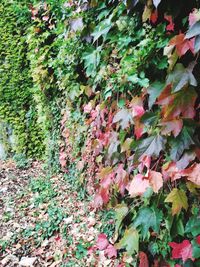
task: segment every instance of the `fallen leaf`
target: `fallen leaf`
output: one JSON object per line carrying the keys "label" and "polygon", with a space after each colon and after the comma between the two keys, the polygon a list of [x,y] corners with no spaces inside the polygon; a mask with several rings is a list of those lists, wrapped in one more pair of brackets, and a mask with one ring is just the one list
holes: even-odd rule
{"label": "fallen leaf", "polygon": [[109,243],[107,237],[107,235],[102,233],[98,235],[98,239],[97,240],[96,245],[99,250],[104,250],[108,247]]}

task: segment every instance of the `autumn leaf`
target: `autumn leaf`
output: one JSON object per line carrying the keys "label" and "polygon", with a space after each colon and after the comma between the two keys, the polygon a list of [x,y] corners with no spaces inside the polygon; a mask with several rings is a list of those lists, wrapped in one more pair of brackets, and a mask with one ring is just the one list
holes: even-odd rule
{"label": "autumn leaf", "polygon": [[182,176],[186,176],[188,180],[199,186],[200,186],[200,164],[194,163],[196,164],[194,164],[190,167],[186,169],[181,172]]}
{"label": "autumn leaf", "polygon": [[175,26],[173,22],[172,16],[168,15],[165,15],[164,17],[166,21],[167,19],[168,23],[168,24],[166,28],[167,31],[174,31],[174,26]]}
{"label": "autumn leaf", "polygon": [[124,234],[121,240],[114,246],[118,249],[120,249],[125,248],[127,252],[128,255],[132,255],[135,251],[136,253],[138,252],[139,244],[139,236],[138,232],[135,228],[131,227],[127,229],[126,229]]}
{"label": "autumn leaf", "polygon": [[163,127],[162,131],[160,132],[164,135],[167,135],[171,133],[173,133],[174,137],[177,137],[181,131],[181,130],[183,126],[183,121],[180,119],[173,119],[175,120],[161,122],[161,124]]}
{"label": "autumn leaf", "polygon": [[142,174],[136,174],[138,175],[134,176],[133,180],[131,182],[128,190],[131,197],[140,196],[145,193],[146,189],[150,186],[149,180],[145,178]]}
{"label": "autumn leaf", "polygon": [[117,256],[117,251],[115,247],[111,244],[109,244],[105,250],[104,253],[105,256],[109,258],[116,258]]}
{"label": "autumn leaf", "polygon": [[159,193],[158,192],[163,186],[163,181],[162,174],[159,172],[154,171],[150,170],[148,174],[148,179],[149,177],[150,184],[152,188],[155,193]]}
{"label": "autumn leaf", "polygon": [[124,195],[125,189],[127,186],[129,181],[129,177],[127,172],[124,169],[122,164],[120,164],[116,170],[115,184],[116,183],[118,185],[121,195]]}
{"label": "autumn leaf", "polygon": [[188,40],[187,36],[184,35],[186,34],[180,33],[181,34],[177,35],[170,40],[169,45],[175,46],[176,48],[177,53],[179,57],[180,57],[186,54],[186,52],[190,50],[192,52],[194,52],[194,39]]}
{"label": "autumn leaf", "polygon": [[119,123],[122,128],[123,129],[127,128],[132,121],[132,119],[130,111],[126,109],[122,109],[116,113],[113,119],[113,123],[115,123],[119,122]]}
{"label": "autumn leaf", "polygon": [[166,121],[175,119],[180,116],[182,116],[182,118],[194,118],[195,114],[195,110],[194,107],[197,96],[196,91],[192,88],[186,88],[174,94],[170,94],[170,87],[169,89],[162,93],[158,99],[157,104],[161,105],[162,107],[161,113],[162,115],[163,121]]}
{"label": "autumn leaf", "polygon": [[160,225],[162,218],[163,215],[161,211],[154,207],[144,207],[146,208],[141,208],[137,214],[137,216],[133,223],[133,226],[140,229],[143,239],[145,239],[147,236],[149,229],[151,229],[155,232],[158,233],[160,228]]}
{"label": "autumn leaf", "polygon": [[188,200],[186,195],[184,191],[181,189],[174,188],[170,193],[165,200],[165,202],[169,202],[172,203],[172,215],[179,214],[179,213],[183,207],[186,211],[188,208]]}
{"label": "autumn leaf", "polygon": [[137,145],[135,152],[134,160],[136,161],[143,155],[151,156],[155,156],[155,157],[159,156],[160,152],[165,148],[166,141],[161,135],[157,134],[158,135],[155,135],[148,137],[143,140],[138,144]]}
{"label": "autumn leaf", "polygon": [[195,86],[197,86],[197,82],[192,72],[194,68],[195,64],[196,63],[192,63],[186,68],[184,68],[182,64],[179,63],[178,65],[177,63],[174,69],[172,73],[171,71],[170,74],[168,76],[166,82],[168,86],[170,84],[172,87],[172,92],[176,92],[180,91],[183,87],[190,85]]}
{"label": "autumn leaf", "polygon": [[127,138],[121,146],[121,152],[125,152],[130,150],[132,142],[133,142],[133,139],[131,138]]}
{"label": "autumn leaf", "polygon": [[173,181],[174,181],[181,178],[182,177],[181,172],[182,171],[178,168],[176,163],[174,162],[169,162],[165,164],[162,167],[162,174],[165,180],[169,179],[169,178]]}
{"label": "autumn leaf", "polygon": [[97,240],[96,245],[99,250],[104,250],[108,247],[109,243],[107,237],[107,235],[102,233],[100,235],[99,233]]}
{"label": "autumn leaf", "polygon": [[98,175],[100,179],[101,177],[101,179],[112,173],[113,170],[111,166],[106,166],[108,167],[103,168],[99,174],[100,175]]}
{"label": "autumn leaf", "polygon": [[200,21],[200,10],[199,10],[195,8],[189,15],[189,23],[190,27],[195,24],[199,19]]}
{"label": "autumn leaf", "polygon": [[150,20],[154,25],[157,21],[158,19],[158,12],[156,9],[155,11],[151,13]]}
{"label": "autumn leaf", "polygon": [[194,262],[194,258],[192,256],[192,246],[189,240],[185,240],[181,243],[171,242],[169,244],[171,248],[172,246],[172,259],[182,259],[183,261],[184,262],[189,259],[193,260]]}
{"label": "autumn leaf", "polygon": [[139,261],[139,267],[149,267],[148,257],[147,257],[146,253],[145,253],[142,251],[140,251],[139,254],[139,259],[140,263]]}

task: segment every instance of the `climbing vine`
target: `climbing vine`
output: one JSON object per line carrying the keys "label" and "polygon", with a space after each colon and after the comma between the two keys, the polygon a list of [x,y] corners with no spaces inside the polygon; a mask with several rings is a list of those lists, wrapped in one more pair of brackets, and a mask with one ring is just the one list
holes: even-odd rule
{"label": "climbing vine", "polygon": [[[30,90],[25,91],[29,96],[46,146],[45,151],[46,159],[52,167],[58,169],[59,163],[63,172],[68,172],[71,164],[76,164],[77,171],[81,172],[80,183],[86,184],[88,194],[94,195],[94,208],[99,209],[107,207],[115,210],[115,229],[112,240],[108,240],[104,232],[100,234],[96,245],[90,251],[103,251],[106,257],[119,258],[122,266],[199,266],[200,258],[199,190],[200,186],[199,139],[199,87],[200,13],[198,1],[173,1],[169,0],[125,1],[108,0],[104,1],[49,1],[30,1],[26,6],[29,19],[25,28],[25,38],[14,39],[25,47],[28,67],[22,69],[28,72]],[[14,96],[25,104],[25,98],[19,98],[15,91]],[[25,110],[20,105],[19,109],[25,117]],[[6,81],[0,86],[5,90]],[[18,126],[25,127],[24,120]],[[4,100],[0,106],[6,108]],[[13,114],[9,105],[8,113]]]}

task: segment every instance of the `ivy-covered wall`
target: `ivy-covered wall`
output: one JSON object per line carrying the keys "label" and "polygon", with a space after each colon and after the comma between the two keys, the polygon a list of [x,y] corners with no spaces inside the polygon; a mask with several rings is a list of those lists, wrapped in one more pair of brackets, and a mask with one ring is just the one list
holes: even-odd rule
{"label": "ivy-covered wall", "polygon": [[116,211],[116,226],[113,240],[122,266],[190,266],[199,266],[200,256],[199,191],[200,183],[199,172],[200,168],[199,137],[199,86],[200,16],[199,1],[173,0],[121,1],[114,0],[100,1],[80,1],[48,0],[44,1],[11,2],[2,2],[1,5],[0,30],[5,42],[0,42],[0,48],[2,65],[0,91],[0,110],[1,120],[11,126],[18,141],[14,151],[37,157],[43,155],[48,163],[55,171],[61,169],[68,173],[72,164],[76,166],[80,182],[86,184],[88,193],[94,195],[94,208],[111,207]]}
{"label": "ivy-covered wall", "polygon": [[[0,33],[1,37],[0,46],[0,121],[2,129],[2,137],[5,151],[9,154],[10,153],[25,154],[29,157],[42,157],[44,152],[44,145],[43,141],[44,135],[42,130],[37,120],[37,113],[32,94],[33,88],[33,83],[30,72],[29,63],[27,57],[27,47],[26,36],[27,26],[31,23],[29,10],[26,1],[20,1],[20,3],[8,1],[1,1],[0,6]],[[12,138],[12,143],[9,139]]]}

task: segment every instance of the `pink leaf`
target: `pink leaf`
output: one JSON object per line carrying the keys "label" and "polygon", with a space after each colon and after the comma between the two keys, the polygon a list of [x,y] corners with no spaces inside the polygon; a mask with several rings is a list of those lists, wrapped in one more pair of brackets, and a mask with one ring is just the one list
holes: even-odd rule
{"label": "pink leaf", "polygon": [[90,101],[89,103],[84,106],[84,113],[90,113],[92,110],[92,105]]}
{"label": "pink leaf", "polygon": [[193,12],[192,11],[189,15],[189,23],[190,27],[194,24],[199,20],[200,20],[200,11],[198,9],[194,9]]}
{"label": "pink leaf", "polygon": [[117,251],[115,247],[111,244],[110,243],[106,249],[105,248],[104,255],[107,256],[109,258],[116,258],[117,256]]}
{"label": "pink leaf", "polygon": [[66,158],[67,156],[65,152],[60,152],[59,159],[60,163],[62,168],[66,167],[66,162],[67,164]]}
{"label": "pink leaf", "polygon": [[102,233],[103,234],[99,234],[98,237],[96,244],[97,248],[100,250],[104,250],[108,247],[109,243],[107,239],[107,236],[106,235]]}
{"label": "pink leaf", "polygon": [[165,180],[169,179],[170,177],[172,181],[174,181],[181,178],[182,177],[181,172],[177,166],[175,162],[171,162],[166,164],[162,167],[162,174]]}
{"label": "pink leaf", "polygon": [[117,173],[115,181],[119,188],[121,194],[123,195],[125,191],[126,186],[127,187],[129,179],[127,178],[129,178],[127,172],[123,169],[123,165],[121,164],[120,164],[116,171],[116,175]]}
{"label": "pink leaf", "polygon": [[157,193],[158,193],[159,189],[163,187],[163,181],[162,174],[159,172],[154,171],[150,170],[149,173],[148,177],[150,181],[150,185],[151,185],[154,192]]}
{"label": "pink leaf", "polygon": [[179,135],[179,134],[183,126],[183,121],[180,119],[174,119],[174,120],[163,122],[160,124],[165,127],[163,128],[162,133],[164,135],[166,135],[172,132],[175,138],[176,137]]}
{"label": "pink leaf", "polygon": [[140,174],[143,170],[145,166],[148,170],[150,167],[151,161],[151,157],[147,155],[142,155],[139,159],[140,164],[139,165],[138,167]]}
{"label": "pink leaf", "polygon": [[129,195],[130,193],[131,197],[138,196],[142,195],[150,185],[149,182],[149,180],[145,179],[143,175],[141,174],[137,174],[133,179],[130,184],[129,189]]}
{"label": "pink leaf", "polygon": [[200,164],[194,163],[196,164],[194,164],[190,167],[186,169],[181,172],[182,176],[186,176],[188,180],[189,180],[195,184],[200,186]]}

